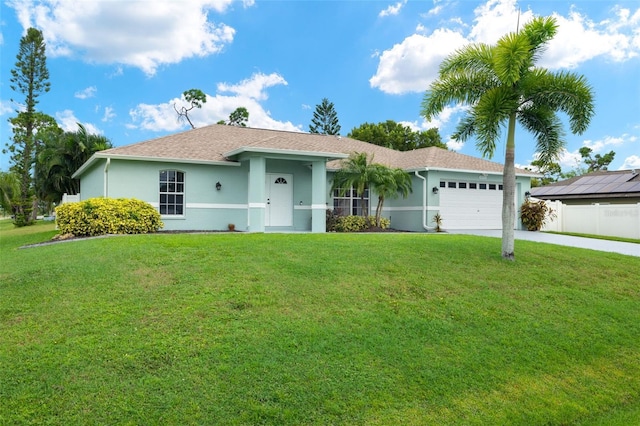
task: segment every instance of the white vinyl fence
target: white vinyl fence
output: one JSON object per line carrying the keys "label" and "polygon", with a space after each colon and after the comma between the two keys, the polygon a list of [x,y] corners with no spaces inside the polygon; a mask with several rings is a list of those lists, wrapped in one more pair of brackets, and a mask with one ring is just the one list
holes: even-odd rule
{"label": "white vinyl fence", "polygon": [[70,202],[79,202],[80,200],[80,194],[70,195],[66,193],[64,193],[60,204],[62,204]]}
{"label": "white vinyl fence", "polygon": [[556,215],[555,219],[547,223],[541,230],[545,231],[568,232],[628,238],[640,239],[640,203],[634,204],[604,204],[582,205],[566,205],[558,201],[546,201],[547,205],[552,209]]}

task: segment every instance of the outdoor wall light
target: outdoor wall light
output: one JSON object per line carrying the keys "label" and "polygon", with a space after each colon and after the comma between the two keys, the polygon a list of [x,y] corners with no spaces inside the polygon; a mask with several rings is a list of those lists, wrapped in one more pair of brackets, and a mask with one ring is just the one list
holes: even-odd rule
{"label": "outdoor wall light", "polygon": [[525,197],[528,198],[532,195],[531,194],[530,191],[526,191],[525,193]]}
{"label": "outdoor wall light", "polygon": [[439,192],[439,188],[437,187],[433,187],[432,190],[433,194],[438,194]]}
{"label": "outdoor wall light", "polygon": [[219,181],[215,184],[216,190],[219,190],[217,191],[221,190],[222,186],[220,182]]}

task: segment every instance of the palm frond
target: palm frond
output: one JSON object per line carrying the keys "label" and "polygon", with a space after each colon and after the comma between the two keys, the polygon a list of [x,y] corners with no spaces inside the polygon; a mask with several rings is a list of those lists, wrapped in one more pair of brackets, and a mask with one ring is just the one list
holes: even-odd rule
{"label": "palm frond", "polygon": [[546,105],[554,111],[561,111],[567,114],[572,133],[581,134],[586,130],[595,112],[594,107],[594,97],[593,90],[583,76],[570,72],[563,71],[554,73],[543,70],[536,70],[528,75],[523,88],[528,100],[537,105]]}
{"label": "palm frond", "polygon": [[545,165],[558,160],[560,152],[566,143],[564,138],[565,134],[562,124],[560,120],[552,109],[546,106],[538,105],[533,105],[528,108],[521,110],[518,114],[518,121],[524,128],[534,135],[536,139],[536,151],[538,152],[539,158]]}

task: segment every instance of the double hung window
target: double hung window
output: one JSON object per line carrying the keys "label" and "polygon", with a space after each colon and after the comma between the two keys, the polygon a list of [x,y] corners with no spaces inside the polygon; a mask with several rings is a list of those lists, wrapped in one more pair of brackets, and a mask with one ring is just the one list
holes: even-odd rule
{"label": "double hung window", "polygon": [[184,215],[184,172],[173,170],[161,170],[159,176],[159,210],[161,215]]}
{"label": "double hung window", "polygon": [[364,204],[363,204],[360,196],[355,189],[350,188],[342,195],[342,189],[335,189],[333,195],[333,206],[335,214],[342,216],[355,215],[362,215],[363,207],[365,212],[368,212],[369,202],[369,190],[365,188],[364,195]]}

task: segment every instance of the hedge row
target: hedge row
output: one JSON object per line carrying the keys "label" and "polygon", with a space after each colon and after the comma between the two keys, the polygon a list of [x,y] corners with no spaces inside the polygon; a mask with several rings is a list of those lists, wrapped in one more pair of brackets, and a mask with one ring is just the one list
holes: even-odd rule
{"label": "hedge row", "polygon": [[[327,224],[327,231],[344,232],[358,232],[365,231],[375,226],[375,217],[373,216],[366,217],[360,216],[336,216],[328,217]],[[387,229],[390,225],[390,220],[386,218],[381,218],[380,225],[380,229]]]}
{"label": "hedge row", "polygon": [[80,202],[66,203],[56,208],[56,220],[59,231],[63,234],[72,234],[76,236],[92,236],[110,234],[134,234],[155,232],[163,227],[159,212],[148,203],[135,199],[92,198]]}

